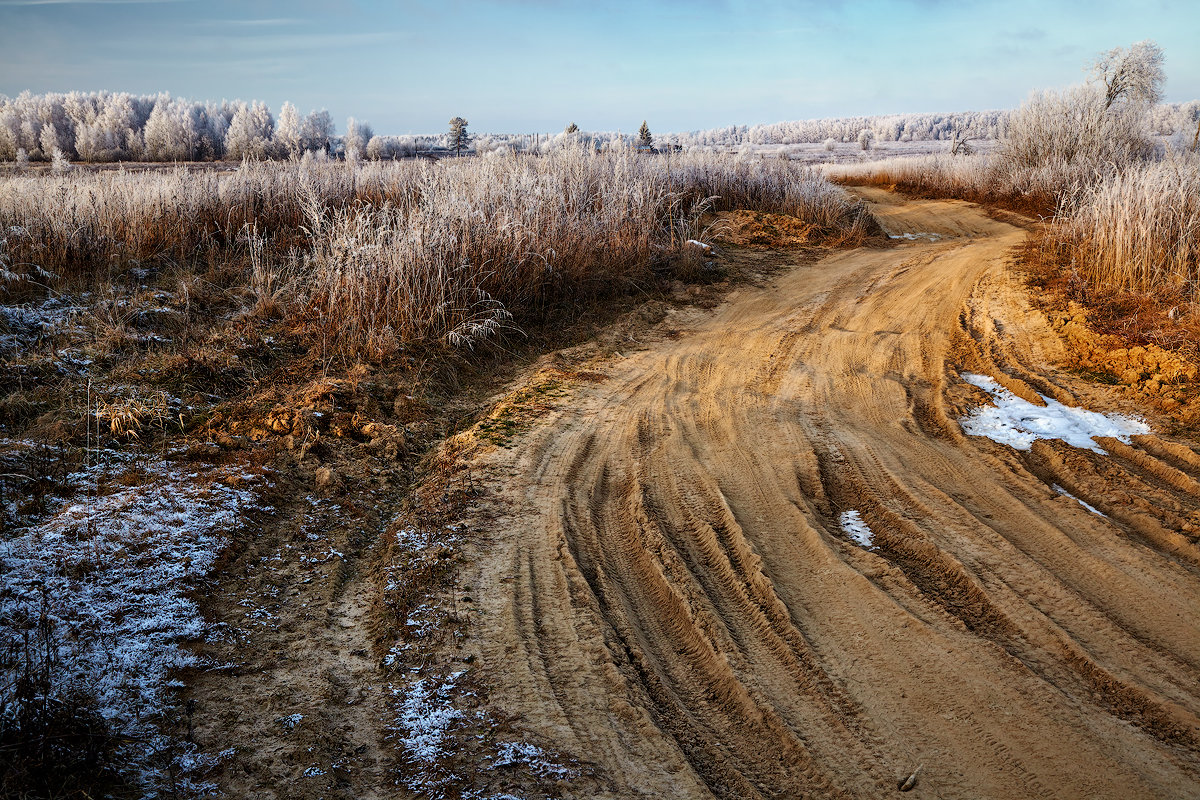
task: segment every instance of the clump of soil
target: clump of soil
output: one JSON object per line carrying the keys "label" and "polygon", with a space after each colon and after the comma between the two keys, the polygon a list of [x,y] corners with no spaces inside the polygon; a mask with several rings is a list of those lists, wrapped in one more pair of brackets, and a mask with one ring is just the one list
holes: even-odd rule
{"label": "clump of soil", "polygon": [[755,211],[738,210],[714,214],[714,230],[718,240],[729,244],[757,248],[793,247],[809,244],[814,226],[788,215]]}
{"label": "clump of soil", "polygon": [[1070,302],[1065,310],[1048,312],[1049,323],[1065,338],[1074,370],[1104,383],[1127,386],[1142,397],[1152,406],[1174,414],[1185,424],[1194,424],[1200,420],[1200,409],[1195,402],[1197,395],[1196,379],[1200,371],[1195,363],[1177,351],[1169,350],[1152,343],[1136,344],[1117,334],[1096,332],[1093,328],[1088,309],[1076,302]]}

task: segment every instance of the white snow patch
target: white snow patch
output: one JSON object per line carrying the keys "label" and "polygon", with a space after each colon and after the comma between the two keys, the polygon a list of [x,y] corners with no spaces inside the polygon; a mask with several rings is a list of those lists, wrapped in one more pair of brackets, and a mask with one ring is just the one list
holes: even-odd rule
{"label": "white snow patch", "polygon": [[944,237],[942,234],[918,232],[918,233],[889,234],[889,238],[894,239],[902,239],[910,241],[919,240],[927,240],[933,242],[938,241]]}
{"label": "white snow patch", "polygon": [[686,243],[690,245],[695,246],[701,248],[704,252],[708,253],[713,249],[711,245],[695,239],[689,239]]}
{"label": "white snow patch", "polygon": [[965,434],[986,437],[1019,450],[1028,451],[1036,439],[1059,439],[1072,446],[1103,454],[1093,437],[1112,437],[1129,444],[1131,435],[1148,434],[1151,428],[1142,420],[1131,415],[1105,414],[1065,405],[1042,395],[1045,406],[1039,406],[1018,397],[987,376],[967,373],[962,376],[965,381],[991,394],[995,405],[979,407],[961,419],[960,424]]}
{"label": "white snow patch", "polygon": [[1058,493],[1069,498],[1073,499],[1090,512],[1104,518],[1108,516],[1097,509],[1069,492],[1058,484],[1052,484],[1052,488]]}
{"label": "white snow patch", "polygon": [[848,510],[841,514],[839,520],[843,531],[853,540],[861,546],[867,548],[873,547],[873,540],[874,534],[862,518],[860,512],[856,510]]}
{"label": "white snow patch", "polygon": [[[80,690],[97,699],[100,714],[126,743],[128,759],[138,771],[147,797],[156,794],[160,768],[150,764],[170,744],[179,752],[178,765],[207,763],[212,758],[195,753],[161,733],[159,725],[169,707],[171,690],[179,684],[169,679],[171,671],[196,664],[198,659],[180,645],[204,636],[210,629],[187,592],[209,571],[222,546],[224,533],[236,525],[242,510],[252,505],[253,493],[223,485],[220,480],[234,474],[224,470],[196,476],[160,461],[143,467],[148,476],[141,485],[98,498],[74,498],[48,519],[0,540],[0,652],[22,653],[23,639],[43,615],[52,627],[57,691]],[[0,662],[0,679],[10,686],[21,661],[6,658]]]}

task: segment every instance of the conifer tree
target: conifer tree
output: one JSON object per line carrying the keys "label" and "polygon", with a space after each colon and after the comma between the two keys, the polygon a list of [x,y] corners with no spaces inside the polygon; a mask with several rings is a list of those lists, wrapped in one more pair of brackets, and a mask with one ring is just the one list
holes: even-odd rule
{"label": "conifer tree", "polygon": [[638,135],[638,144],[648,149],[653,148],[653,138],[646,121],[643,119]]}
{"label": "conifer tree", "polygon": [[469,137],[467,130],[468,121],[460,117],[456,116],[449,121],[449,144],[454,147],[456,155],[459,155],[462,149],[468,145]]}

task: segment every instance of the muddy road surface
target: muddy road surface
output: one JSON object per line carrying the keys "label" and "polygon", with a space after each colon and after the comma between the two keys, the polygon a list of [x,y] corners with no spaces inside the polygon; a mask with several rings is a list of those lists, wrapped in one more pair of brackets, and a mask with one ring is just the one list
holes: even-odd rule
{"label": "muddy road surface", "polygon": [[665,333],[621,353],[512,443],[481,455],[474,473],[491,488],[492,540],[464,576],[481,608],[468,645],[493,701],[539,741],[588,764],[597,782],[587,796],[706,798],[883,797],[920,768],[907,796],[950,798],[1155,798],[1200,796],[1200,515],[1200,456],[1183,441],[1160,433],[1098,442],[1096,452],[1045,439],[1022,451],[962,432],[958,419],[989,399],[961,378],[968,372],[992,377],[1020,397],[1044,396],[1102,411],[1122,411],[1118,395],[1057,370],[1063,347],[1007,263],[1026,233],[961,202],[912,201],[863,190],[897,247],[848,250],[779,270],[766,286],[739,288],[718,309],[675,311]]}

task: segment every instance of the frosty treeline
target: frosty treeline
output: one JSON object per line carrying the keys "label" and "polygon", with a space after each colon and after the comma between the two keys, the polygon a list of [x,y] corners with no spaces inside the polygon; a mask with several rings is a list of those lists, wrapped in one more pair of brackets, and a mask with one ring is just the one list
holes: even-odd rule
{"label": "frosty treeline", "polygon": [[[319,109],[302,116],[294,105],[284,102],[277,119],[264,103],[239,101],[199,102],[166,95],[136,95],[110,92],[33,94],[26,92],[13,99],[0,95],[0,161],[52,161],[57,150],[63,159],[92,162],[127,161],[182,161],[254,158],[262,159],[299,157],[309,152],[373,160],[401,158],[446,147],[446,134],[377,136],[366,123],[349,119],[345,135],[338,137],[330,113]],[[865,132],[877,142],[1004,138],[1012,111],[983,111],[942,114],[912,114],[808,120],[653,135],[659,148],[725,148],[744,145],[777,145],[860,141]],[[467,150],[480,155],[514,152],[546,152],[567,144],[607,149],[634,146],[634,136],[613,132],[576,131],[547,134],[494,134],[472,137]],[[1200,100],[1182,104],[1159,104],[1150,110],[1149,121],[1152,132],[1164,137],[1195,130],[1200,113]]]}
{"label": "frosty treeline", "polygon": [[[999,140],[1005,136],[1012,110],[948,113],[928,113],[790,121],[750,126],[731,126],[673,135],[674,141],[688,147],[728,147],[746,144],[757,145],[813,144],[829,141],[848,143],[859,141],[863,131],[869,131],[877,141],[932,141],[970,138]],[[1200,100],[1184,103],[1160,104],[1151,109],[1149,122],[1152,132],[1161,136],[1170,136],[1183,131],[1194,130],[1200,115]]]}
{"label": "frosty treeline", "polygon": [[286,157],[310,151],[326,152],[335,141],[335,127],[328,111],[320,110],[301,116],[293,105],[285,102],[277,121],[264,103],[239,101],[199,102],[172,97],[166,94],[144,96],[113,92],[33,94],[26,92],[13,99],[0,96],[0,160],[50,160],[57,149],[68,159],[95,162],[136,160],[167,161]]}

